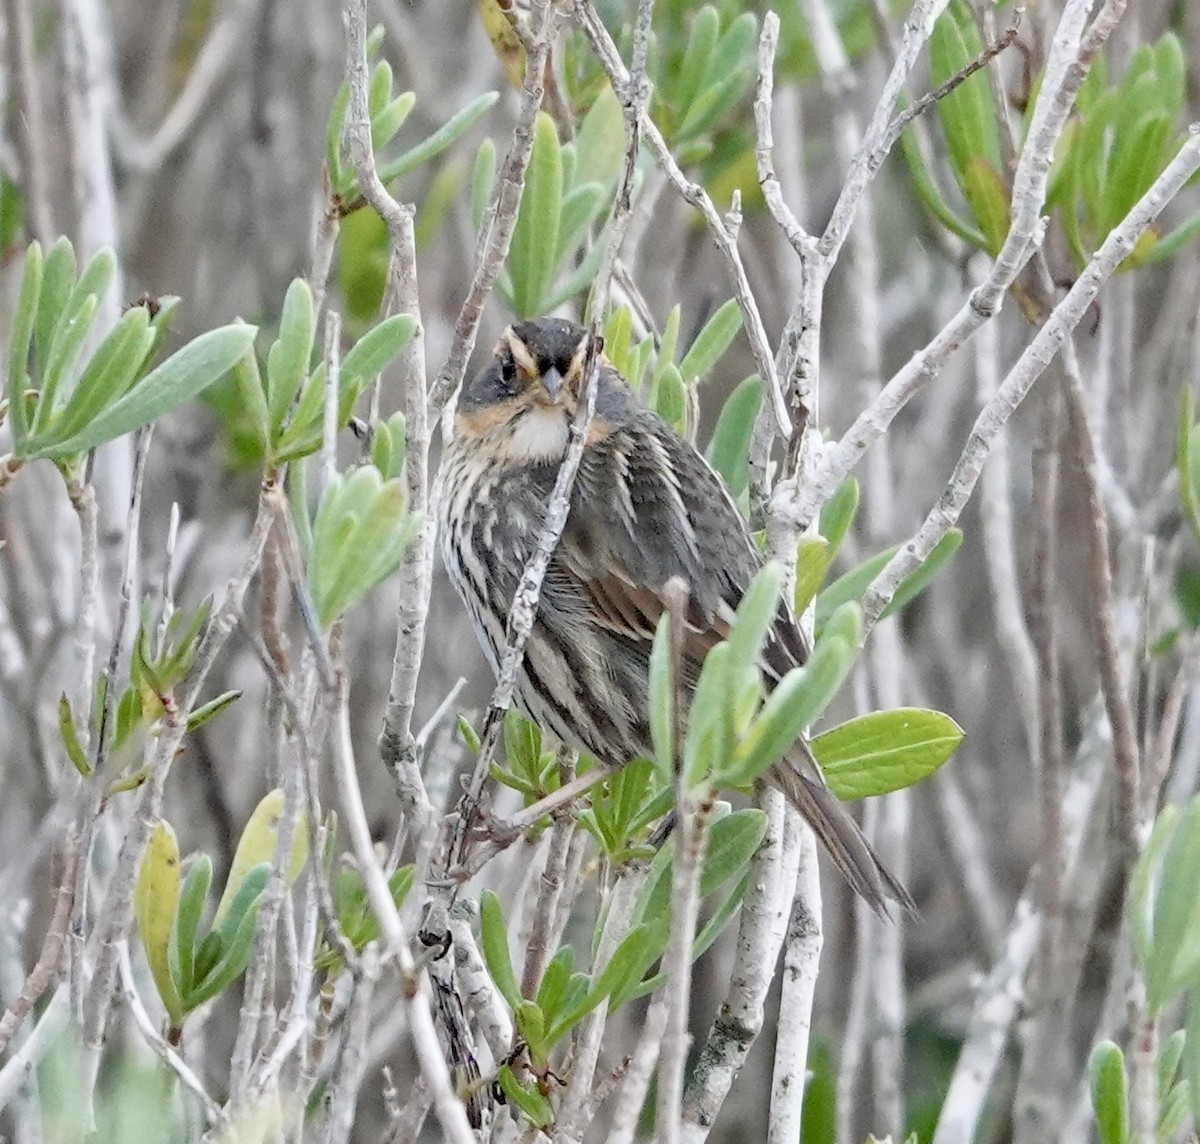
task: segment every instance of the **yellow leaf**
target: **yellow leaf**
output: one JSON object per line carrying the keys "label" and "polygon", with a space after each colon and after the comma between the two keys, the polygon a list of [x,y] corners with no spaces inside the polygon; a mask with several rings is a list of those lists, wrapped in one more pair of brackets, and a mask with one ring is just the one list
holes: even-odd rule
{"label": "yellow leaf", "polygon": [[[250,817],[239,841],[222,896],[213,921],[213,929],[220,926],[229,907],[246,877],[257,865],[273,863],[277,843],[279,823],[283,814],[285,801],[283,789],[276,788],[264,796]],[[290,861],[287,872],[287,882],[289,886],[296,880],[304,866],[308,853],[308,834],[306,822],[302,818],[293,833]]]}
{"label": "yellow leaf", "polygon": [[499,0],[477,0],[482,24],[510,83],[515,87],[520,88],[524,81],[525,54],[519,38],[508,18]]}

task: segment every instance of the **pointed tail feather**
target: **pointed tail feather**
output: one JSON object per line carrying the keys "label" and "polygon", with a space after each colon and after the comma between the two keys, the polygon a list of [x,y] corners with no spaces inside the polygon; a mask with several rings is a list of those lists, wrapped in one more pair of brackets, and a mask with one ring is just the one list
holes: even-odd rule
{"label": "pointed tail feather", "polygon": [[806,744],[801,740],[791,754],[778,762],[767,773],[767,781],[779,789],[810,826],[850,885],[882,917],[890,916],[888,902],[895,901],[910,915],[917,915],[915,903],[901,882],[889,872],[867,841],[853,816],[825,784]]}

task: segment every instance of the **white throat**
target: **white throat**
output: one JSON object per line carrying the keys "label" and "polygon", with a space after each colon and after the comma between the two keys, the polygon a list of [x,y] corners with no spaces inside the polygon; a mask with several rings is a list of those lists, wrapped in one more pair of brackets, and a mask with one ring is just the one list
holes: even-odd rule
{"label": "white throat", "polygon": [[569,421],[563,409],[540,406],[533,406],[515,419],[504,429],[502,451],[507,458],[515,462],[530,463],[541,463],[561,459],[565,456],[569,437]]}

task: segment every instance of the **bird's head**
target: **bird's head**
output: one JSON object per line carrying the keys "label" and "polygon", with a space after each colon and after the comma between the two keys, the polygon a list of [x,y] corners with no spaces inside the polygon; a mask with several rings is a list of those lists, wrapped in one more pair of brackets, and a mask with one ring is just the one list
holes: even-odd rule
{"label": "bird's head", "polygon": [[589,330],[565,319],[542,318],[516,323],[505,330],[488,365],[463,388],[458,407],[457,425],[459,432],[475,438],[493,438],[501,432],[514,460],[553,460],[565,454],[568,427],[577,409],[589,343]]}

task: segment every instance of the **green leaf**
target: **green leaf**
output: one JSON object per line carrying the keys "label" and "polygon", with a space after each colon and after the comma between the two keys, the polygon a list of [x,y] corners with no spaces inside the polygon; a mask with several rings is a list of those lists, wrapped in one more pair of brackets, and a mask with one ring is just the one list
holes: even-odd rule
{"label": "green leaf", "polygon": [[484,890],[480,899],[480,935],[482,952],[490,975],[498,990],[515,1013],[523,1001],[513,968],[509,949],[506,925],[499,899],[491,890]]}
{"label": "green leaf", "polygon": [[226,373],[242,355],[250,350],[256,330],[252,326],[237,324],[219,328],[199,336],[151,372],[126,394],[74,435],[39,448],[31,456],[59,460],[85,452],[144,426],[193,397]]}
{"label": "green leaf", "polygon": [[78,737],[74,723],[71,706],[68,698],[64,692],[60,697],[58,707],[58,724],[61,738],[70,761],[81,776],[87,779],[93,772],[93,767]]}
{"label": "green leaf", "polygon": [[498,92],[490,91],[479,96],[458,112],[440,128],[422,142],[394,160],[381,165],[379,173],[383,182],[390,182],[401,177],[444,151],[460,138],[498,100]]}
{"label": "green leaf", "polygon": [[[259,801],[242,831],[214,918],[214,927],[221,928],[243,887],[260,868],[270,869],[278,845],[279,825],[285,810],[285,797],[282,789],[274,788]],[[308,834],[306,826],[302,820],[293,831],[286,881],[290,884],[298,877],[306,859],[308,850]]]}
{"label": "green leaf", "polygon": [[543,1012],[553,1018],[559,1011],[568,984],[573,973],[574,961],[574,948],[568,945],[560,948],[547,966],[537,993],[536,1003]]}
{"label": "green leaf", "polygon": [[841,800],[855,800],[906,788],[928,776],[946,761],[962,741],[964,731],[949,717],[939,712],[915,708],[903,708],[869,714],[842,724],[814,738],[809,745],[833,791]]}
{"label": "green leaf", "polygon": [[736,299],[730,299],[713,314],[698,335],[679,365],[680,374],[687,383],[707,376],[729,347],[742,326],[742,315]]}
{"label": "green leaf", "polygon": [[[700,898],[706,898],[731,879],[743,875],[751,858],[760,846],[766,830],[766,816],[757,808],[747,808],[727,814],[711,824],[701,873]],[[635,918],[653,920],[662,919],[669,923],[671,904],[674,839],[656,855],[634,914]]]}
{"label": "green leaf", "polygon": [[27,248],[21,286],[12,316],[9,332],[9,347],[7,363],[7,397],[15,454],[24,459],[28,459],[25,449],[28,427],[25,391],[28,381],[28,355],[37,315],[43,270],[42,247],[35,241]]}
{"label": "green leaf", "polygon": [[860,499],[860,492],[858,482],[853,476],[848,476],[838,487],[822,507],[819,518],[819,532],[829,543],[832,555],[836,553],[855,519]]}
{"label": "green leaf", "polygon": [[832,553],[830,543],[824,536],[802,536],[797,547],[796,569],[794,595],[794,607],[797,614],[803,613],[815,596],[823,582],[832,560]]}
{"label": "green leaf", "polygon": [[970,245],[982,250],[987,248],[987,241],[982,233],[969,222],[964,220],[946,203],[936,182],[926,166],[912,128],[907,128],[901,135],[901,150],[918,196],[928,211],[952,233]]}
{"label": "green leaf", "polygon": [[231,690],[223,693],[192,711],[187,718],[186,727],[188,732],[194,731],[208,722],[228,706],[242,696],[242,690]]}
{"label": "green leaf", "polygon": [[553,1110],[549,1102],[532,1083],[528,1086],[522,1085],[508,1064],[504,1064],[499,1068],[496,1079],[508,1102],[518,1109],[536,1128],[547,1128],[553,1121]]}
{"label": "green leaf", "polygon": [[252,950],[257,922],[258,899],[256,898],[240,919],[237,929],[222,941],[222,955],[219,961],[184,999],[190,1009],[194,1009],[224,991],[246,968]]}
{"label": "green leaf", "polygon": [[735,669],[755,665],[769,628],[779,613],[784,574],[781,565],[772,561],[764,565],[752,580],[740,602],[727,639],[731,664]]}
{"label": "green leaf", "polygon": [[470,207],[472,223],[477,231],[481,228],[485,211],[491,198],[495,181],[496,159],[496,150],[494,142],[488,136],[481,144],[477,152],[472,173]]}
{"label": "green leaf", "polygon": [[[236,890],[219,925],[215,923],[213,928],[220,934],[222,952],[231,949],[246,921],[255,917],[260,899],[271,873],[271,864],[264,862],[251,869],[239,883],[233,883]],[[231,888],[227,882],[226,892]]]}
{"label": "green leaf", "polygon": [[174,925],[171,930],[168,951],[173,980],[178,984],[181,995],[186,996],[198,981],[196,970],[197,938],[201,919],[211,885],[213,869],[211,860],[207,854],[200,853],[194,857],[183,879]]}
{"label": "green leaf", "polygon": [[556,266],[575,253],[583,241],[589,229],[600,213],[607,199],[607,189],[596,182],[577,186],[563,200],[555,259]]}
{"label": "green leaf", "polygon": [[1106,1040],[1094,1047],[1089,1060],[1089,1077],[1092,1100],[1101,1144],[1127,1144],[1129,1135],[1127,1082],[1123,1054],[1116,1044]]}
{"label": "green leaf", "polygon": [[[818,643],[808,664],[788,672],[766,700],[758,717],[725,768],[719,772],[721,782],[734,786],[746,785],[759,777],[792,746],[802,733],[821,713],[839,689],[857,654],[857,644],[830,630]],[[857,611],[855,604],[847,604],[845,608]],[[840,616],[835,616],[834,623],[840,622]]]}
{"label": "green leaf", "polygon": [[672,363],[668,363],[658,376],[654,396],[653,406],[656,412],[678,432],[684,433],[687,407],[687,397],[686,388],[678,368]]}
{"label": "green leaf", "polygon": [[[992,106],[990,90],[986,74],[979,72],[967,79],[937,104],[953,169],[961,185],[971,158],[978,157],[989,160],[997,170],[1001,165],[999,129]],[[941,85],[972,62],[981,53],[982,45],[970,11],[962,0],[953,1],[935,23],[929,41],[930,78],[935,86]]]}
{"label": "green leaf", "polygon": [[607,999],[635,982],[643,973],[653,941],[652,927],[642,924],[632,928],[622,940],[599,975],[594,977],[584,996],[552,1024],[547,1032],[547,1039],[552,1045],[590,1012]]}
{"label": "green leaf", "polygon": [[111,405],[128,391],[151,353],[156,339],[155,333],[150,327],[149,314],[145,307],[137,306],[127,310],[106,336],[90,359],[59,417],[53,422],[52,433],[55,438],[68,438],[80,432],[103,410]]}
{"label": "green leaf", "polygon": [[42,372],[40,395],[32,428],[35,438],[49,422],[57,404],[58,393],[63,383],[70,375],[91,332],[99,304],[96,295],[90,294],[82,297],[59,321],[48,359]]}
{"label": "green leaf", "polygon": [[303,279],[295,279],[288,288],[283,305],[278,336],[268,352],[267,363],[267,402],[270,436],[277,435],[308,372],[315,334],[315,309],[311,289]]}
{"label": "green leaf", "polygon": [[616,179],[622,167],[626,143],[625,138],[624,118],[620,102],[610,86],[606,84],[579,125],[575,141],[576,164],[572,181],[573,187],[596,182],[606,187]]}
{"label": "green leaf", "polygon": [[708,461],[723,478],[736,498],[748,488],[748,458],[753,428],[762,399],[761,380],[755,375],[746,379],[737,386],[723,406],[706,453]]}
{"label": "green leaf", "polygon": [[534,142],[509,254],[508,265],[512,279],[514,309],[519,317],[532,318],[541,313],[555,276],[562,201],[562,156],[556,128],[550,116],[540,111],[535,126]]}
{"label": "green leaf", "polygon": [[672,88],[669,97],[676,114],[685,113],[699,95],[702,85],[708,76],[720,33],[720,19],[716,9],[711,5],[704,5],[695,15],[685,51],[678,68],[677,78],[672,85],[670,75],[663,77],[663,82]]}
{"label": "green leaf", "polygon": [[341,364],[340,377],[343,388],[356,381],[366,381],[372,379],[388,366],[413,337],[417,327],[417,318],[407,314],[395,314],[386,318],[361,337],[346,355]]}
{"label": "green leaf", "polygon": [[951,528],[935,546],[923,563],[903,580],[897,589],[892,599],[881,615],[882,619],[900,611],[926,588],[941,568],[960,549],[963,538],[961,529]]}
{"label": "green leaf", "polygon": [[1174,1083],[1184,1049],[1185,1031],[1180,1028],[1172,1034],[1161,1047],[1157,1064],[1157,1081],[1160,1094],[1167,1094]]}
{"label": "green leaf", "polygon": [[1182,1070],[1185,1083],[1189,1093],[1191,1108],[1196,1122],[1200,1124],[1200,991],[1193,990],[1188,999],[1185,1032],[1185,1040],[1182,1061]]}
{"label": "green leaf", "polygon": [[50,356],[56,328],[67,306],[68,299],[76,283],[77,267],[73,246],[67,237],[63,236],[57,239],[46,254],[43,266],[34,335],[34,341],[39,370],[44,371]]}
{"label": "green leaf", "polygon": [[542,744],[542,731],[536,724],[514,708],[509,708],[505,715],[503,728],[506,759],[510,769],[535,778],[539,774]]}
{"label": "green leaf", "polygon": [[[371,127],[372,148],[377,152],[387,146],[400,130],[415,105],[416,97],[413,92],[403,92],[372,116]],[[390,93],[390,75],[389,77],[389,95]]]}
{"label": "green leaf", "polygon": [[999,173],[989,160],[980,156],[973,156],[968,159],[961,176],[962,189],[986,242],[985,250],[994,255],[1003,247],[1010,225],[1008,194]]}
{"label": "green leaf", "polygon": [[1168,803],[1158,815],[1146,845],[1138,859],[1130,882],[1129,903],[1132,942],[1136,958],[1144,970],[1148,967],[1154,944],[1154,911],[1153,880],[1163,852],[1172,837],[1178,821],[1179,809]]}
{"label": "green leaf", "polygon": [[1196,894],[1195,871],[1200,868],[1200,796],[1190,802],[1180,815],[1162,858],[1158,871],[1153,917],[1153,941],[1146,969],[1147,998],[1152,1011],[1157,1012],[1183,988],[1200,987],[1200,898]]}

